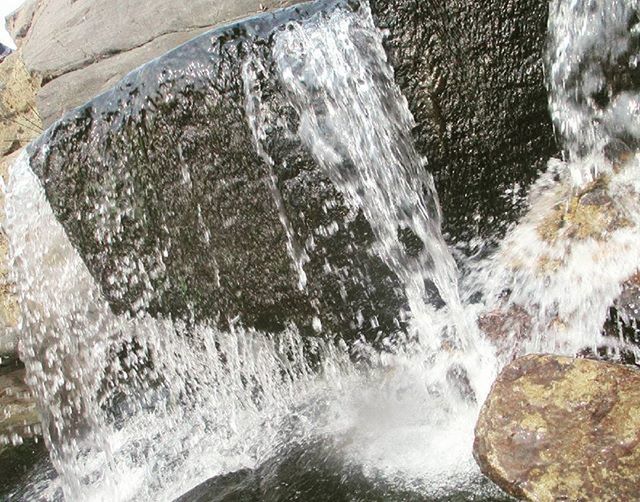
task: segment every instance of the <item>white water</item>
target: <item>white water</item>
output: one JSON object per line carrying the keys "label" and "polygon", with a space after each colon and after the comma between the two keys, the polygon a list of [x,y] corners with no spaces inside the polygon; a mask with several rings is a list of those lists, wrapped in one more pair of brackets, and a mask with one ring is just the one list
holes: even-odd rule
{"label": "white water", "polygon": [[[13,168],[7,198],[7,227],[23,315],[21,349],[32,385],[49,425],[47,439],[59,477],[31,488],[31,498],[55,499],[62,491],[68,500],[171,500],[208,478],[261,464],[295,444],[310,444],[319,438],[333,445],[346,464],[359,467],[373,482],[380,480],[430,496],[446,493],[471,482],[479,472],[470,454],[478,406],[450,377],[452,368],[461,368],[480,403],[503,360],[495,361],[474,320],[482,311],[507,313],[514,304],[528,312],[532,327],[523,340],[515,340],[515,328],[505,335],[520,353],[543,350],[570,354],[605,343],[600,333],[607,309],[640,261],[640,162],[634,158],[617,173],[601,151],[612,128],[588,134],[588,154],[577,155],[586,142],[580,120],[592,124],[558,87],[562,77],[553,77],[552,107],[557,125],[569,139],[581,136],[569,162],[552,161],[561,181],[554,181],[553,173],[543,176],[532,192],[530,213],[511,231],[495,255],[477,265],[461,290],[481,290],[485,298],[483,305],[460,301],[457,269],[442,237],[435,188],[411,142],[412,117],[396,85],[382,46],[383,34],[374,27],[367,8],[355,14],[338,11],[327,18],[316,17],[277,34],[274,51],[278,72],[302,118],[297,133],[353,209],[363,211],[377,236],[376,252],[402,280],[410,302],[409,341],[384,354],[363,343],[352,347],[319,339],[306,346],[294,327],[277,336],[236,328],[227,333],[205,325],[187,333],[185,327],[157,319],[114,317],[56,219],[24,155]],[[540,239],[539,223],[553,208],[567,204],[579,188],[605,170],[611,177],[607,189],[629,222],[599,238],[574,239],[565,228],[552,243]],[[572,62],[571,37],[581,32],[569,3],[556,3],[550,27],[558,32],[551,62],[556,76]],[[254,82],[261,67],[251,58],[244,67],[247,114],[259,152],[267,130]],[[287,233],[292,264],[305,288],[306,251],[297,243],[281,203],[281,221]],[[418,256],[407,255],[397,229],[409,229],[425,244]],[[446,305],[438,310],[425,302],[425,281],[433,281]],[[613,123],[632,129],[635,114],[616,114]],[[605,18],[618,3],[598,3]],[[309,367],[309,350],[321,361],[318,368]],[[540,268],[541,259],[559,264],[551,270]],[[608,34],[609,23],[587,25]],[[348,351],[357,351],[362,362],[354,364]],[[279,200],[272,169],[273,196]],[[512,291],[506,300],[500,295],[506,287]],[[109,407],[121,410],[116,416],[105,411]]]}
{"label": "white water", "polygon": [[[64,441],[47,436],[59,477],[54,482],[35,485],[30,495],[53,499],[62,487],[68,500],[170,500],[210,477],[261,464],[291,442],[326,437],[339,443],[345,462],[362,467],[375,481],[383,478],[400,486],[408,484],[432,494],[471,482],[477,472],[470,454],[476,405],[459,396],[434,392],[433,383],[439,384],[448,367],[443,359],[434,364],[418,346],[393,354],[383,355],[361,346],[359,351],[371,353],[367,365],[352,364],[344,345],[317,341],[315,351],[322,363],[320,370],[310,371],[299,334],[293,329],[278,337],[240,329],[225,333],[204,326],[186,336],[178,325],[146,318],[134,319],[115,318],[101,299],[87,270],[54,217],[38,181],[23,155],[12,169],[8,205],[7,227],[12,237],[13,267],[21,276],[20,304],[28,315],[23,319],[21,349],[29,374],[29,381],[52,426],[63,427]],[[106,381],[128,394],[124,401],[129,415],[124,424],[111,420],[101,407],[107,399],[98,397]],[[154,370],[132,363],[135,370],[125,370],[114,353],[134,340],[153,356]],[[117,375],[144,379],[142,390],[113,378]],[[292,432],[287,432],[293,419],[297,425]]]}
{"label": "white water", "polygon": [[[550,7],[549,34],[550,42],[547,57],[551,114],[567,152],[566,160],[550,159],[548,170],[531,189],[528,214],[508,233],[495,255],[477,265],[469,281],[470,288],[483,291],[488,309],[509,316],[515,308],[529,317],[526,337],[516,333],[520,327],[516,325],[503,344],[511,347],[511,353],[547,352],[574,355],[586,349],[608,348],[614,355],[624,348],[638,354],[638,349],[626,346],[622,340],[603,336],[602,329],[610,307],[621,293],[623,284],[637,272],[640,261],[640,160],[635,152],[640,133],[640,94],[637,89],[616,89],[615,78],[603,70],[627,76],[636,69],[640,56],[637,44],[640,28],[633,20],[640,3],[629,0],[552,0]],[[567,218],[552,240],[541,235],[555,213]],[[578,206],[582,211],[582,219],[571,221],[576,202],[586,196],[596,202]],[[608,100],[597,102],[597,92],[608,94]],[[584,211],[584,207],[596,207],[595,211]]]}

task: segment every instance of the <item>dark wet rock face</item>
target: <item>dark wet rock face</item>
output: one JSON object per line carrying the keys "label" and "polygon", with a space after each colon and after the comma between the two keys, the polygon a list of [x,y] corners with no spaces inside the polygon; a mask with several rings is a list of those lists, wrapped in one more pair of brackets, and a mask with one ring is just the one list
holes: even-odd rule
{"label": "dark wet rock face", "polygon": [[[318,317],[325,333],[366,335],[371,338],[399,329],[395,317],[403,302],[396,280],[382,263],[369,255],[373,237],[367,222],[359,215],[350,223],[340,195],[319,171],[295,135],[297,117],[277,83],[270,54],[271,33],[290,20],[308,17],[323,9],[332,10],[338,2],[322,2],[250,20],[200,37],[126,78],[118,87],[77,110],[53,127],[34,150],[32,165],[45,184],[48,199],[116,313],[140,311],[191,321],[213,320],[223,326],[232,320],[267,331],[279,331],[292,322],[313,334],[313,318]],[[265,61],[259,90],[265,103],[283,122],[282,130],[273,130],[263,146],[274,161],[277,190],[292,228],[295,247],[306,247],[311,261],[303,266],[308,280],[304,289],[287,248],[287,234],[271,186],[270,171],[264,159],[257,153],[245,111],[246,97],[242,75],[243,65],[252,56]],[[359,325],[357,319],[378,318],[379,326]]]}
{"label": "dark wet rock face", "polygon": [[[126,77],[116,88],[64,117],[32,148],[32,167],[44,184],[50,204],[116,313],[141,311],[191,321],[235,322],[275,332],[294,322],[306,333],[325,332],[351,338],[363,335],[371,339],[403,329],[397,317],[405,302],[397,277],[372,253],[373,233],[363,214],[351,214],[338,191],[322,174],[295,134],[299,118],[279,84],[271,54],[272,34],[290,21],[338,8],[359,9],[358,1],[325,0],[270,14],[205,34]],[[447,9],[423,1],[371,2],[378,25],[389,30],[387,48],[398,82],[416,119],[416,140],[436,178],[448,227],[458,238],[476,232],[476,214],[488,234],[498,227],[491,218],[505,221],[515,216],[513,199],[501,196],[516,181],[524,187],[554,149],[540,64],[546,21],[546,2],[451,2]],[[264,106],[277,117],[262,146],[274,164],[275,185],[280,199],[274,196],[270,168],[255,147],[245,111],[243,67],[251,57],[262,61],[257,84]],[[304,250],[310,259],[304,265],[305,286],[290,254]]]}
{"label": "dark wet rock face", "polygon": [[546,166],[546,161],[558,151],[553,135],[544,84],[542,56],[545,46],[549,5],[546,0],[522,0],[507,2],[496,0],[469,1],[451,0],[444,2],[433,0],[372,0],[372,7],[381,27],[391,30],[386,46],[400,85],[416,120],[415,137],[418,150],[429,160],[428,168],[434,175],[445,218],[445,229],[455,238],[470,237],[479,232],[485,236],[492,236],[504,230],[504,223],[516,220],[525,189]]}
{"label": "dark wet rock face", "polygon": [[504,370],[495,383],[483,407],[476,428],[474,455],[484,473],[511,495],[529,500],[632,500],[637,498],[640,479],[640,371],[623,366],[589,360],[540,355],[530,355],[515,361]]}

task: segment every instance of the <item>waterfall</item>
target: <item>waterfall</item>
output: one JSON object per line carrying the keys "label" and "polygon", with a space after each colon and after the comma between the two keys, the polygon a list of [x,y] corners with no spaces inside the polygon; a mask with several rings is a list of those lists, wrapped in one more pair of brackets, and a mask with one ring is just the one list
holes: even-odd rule
{"label": "waterfall", "polygon": [[[211,478],[223,480],[249,472],[276,492],[296,480],[278,478],[278,469],[300,449],[311,456],[310,473],[337,464],[337,480],[365,479],[379,499],[409,493],[424,499],[461,493],[493,497],[497,491],[484,483],[471,454],[476,416],[500,367],[516,355],[540,351],[574,354],[607,346],[613,351],[629,349],[623,341],[602,335],[602,325],[625,280],[636,272],[640,257],[640,162],[633,154],[639,134],[636,93],[627,85],[634,82],[638,54],[636,4],[628,1],[552,1],[547,60],[551,113],[566,150],[566,159],[553,159],[530,193],[529,211],[488,258],[466,260],[459,268],[441,232],[442,216],[428,161],[416,149],[411,135],[415,123],[383,48],[385,32],[376,27],[367,2],[337,2],[277,27],[264,39],[238,43],[233,49],[241,82],[236,91],[253,153],[240,160],[261,163],[255,187],[264,182],[275,212],[289,264],[302,299],[309,294],[314,238],[300,239],[278,177],[280,157],[273,151],[269,136],[282,133],[308,157],[349,209],[322,231],[335,234],[361,215],[373,234],[370,250],[397,278],[406,299],[406,308],[397,313],[404,326],[375,343],[325,336],[319,310],[310,297],[314,336],[302,336],[303,328],[292,322],[274,334],[246,327],[238,317],[223,325],[195,318],[185,321],[150,312],[152,286],[166,270],[174,235],[168,229],[151,252],[139,256],[118,254],[107,280],[117,283],[109,295],[56,215],[26,153],[13,166],[7,193],[6,226],[22,315],[20,353],[44,420],[44,434],[57,475],[26,486],[26,497],[49,500],[173,500]],[[126,170],[138,152],[107,160],[118,164],[115,174],[127,173],[126,197],[111,187],[96,187],[95,212],[82,221],[97,220],[95,237],[101,256],[122,243],[123,221],[128,218],[138,252],[148,213],[135,202],[139,181]],[[183,162],[186,146],[175,144],[185,191],[217,168],[218,153],[209,157],[205,175]],[[203,242],[218,241],[223,229],[207,227],[199,204],[196,212]],[[109,300],[124,298],[133,284],[136,308],[116,312]],[[215,73],[200,62],[192,66],[212,86]],[[219,272],[224,255],[209,258]],[[201,139],[193,128],[189,149]],[[167,212],[156,220],[168,226]],[[225,278],[215,273],[217,289]],[[131,149],[148,147],[142,139]],[[198,103],[208,105],[206,92]]]}
{"label": "waterfall", "polygon": [[620,357],[623,352],[638,354],[638,349],[624,340],[621,334],[613,337],[602,332],[610,308],[621,294],[623,284],[637,273],[640,256],[640,161],[635,153],[640,136],[638,78],[638,3],[630,0],[555,0],[550,3],[549,40],[546,62],[551,116],[565,151],[564,159],[550,159],[548,169],[530,189],[528,212],[508,234],[494,255],[476,266],[465,288],[483,291],[490,312],[488,323],[502,323],[509,317],[511,333],[504,333],[502,344],[511,346],[511,353],[549,352],[570,355],[606,352],[612,357]]}
{"label": "waterfall", "polygon": [[[343,194],[348,204],[365,213],[377,238],[376,251],[403,282],[413,316],[429,318],[425,283],[431,283],[459,323],[450,343],[460,347],[475,347],[477,334],[472,323],[465,323],[458,291],[458,269],[441,233],[441,217],[437,193],[425,159],[421,158],[413,145],[411,131],[415,124],[407,103],[396,83],[382,44],[383,33],[375,27],[368,6],[363,5],[357,15],[313,20],[301,25],[293,25],[277,34],[273,51],[280,77],[300,115],[298,133],[304,144],[312,153],[327,176]],[[436,339],[433,348],[438,348]]]}
{"label": "waterfall", "polygon": [[[191,329],[168,321],[112,315],[80,257],[53,214],[24,154],[13,168],[9,187],[7,228],[11,237],[13,267],[20,278],[20,304],[23,312],[21,350],[33,388],[45,418],[45,436],[58,477],[49,482],[34,483],[25,496],[56,500],[62,495],[69,500],[172,500],[205,479],[242,469],[256,468],[276,454],[285,455],[290,445],[311,443],[319,437],[336,449],[345,464],[361,471],[375,483],[383,481],[399,490],[411,488],[421,493],[436,495],[475,485],[479,474],[470,454],[477,406],[451,373],[451,360],[424,347],[408,344],[394,353],[381,353],[363,344],[358,349],[369,358],[357,364],[351,360],[346,345],[317,339],[310,345],[292,328],[277,336],[239,328],[224,333],[208,325]],[[420,326],[437,336],[437,318],[434,326]],[[485,385],[491,382],[492,374],[485,375]]]}
{"label": "waterfall", "polygon": [[[262,73],[273,71],[300,116],[296,134],[354,212],[363,212],[377,237],[371,252],[379,255],[403,282],[409,303],[408,321],[410,337],[381,352],[362,340],[350,348],[341,340],[303,339],[293,325],[280,334],[261,333],[233,325],[225,332],[205,323],[194,326],[141,314],[114,314],[50,208],[39,180],[31,172],[26,154],[14,165],[9,186],[7,227],[23,313],[21,350],[45,423],[45,436],[58,477],[44,487],[33,485],[31,495],[49,498],[126,500],[130,499],[171,500],[208,478],[243,469],[255,469],[275,455],[283,455],[296,444],[312,444],[320,438],[336,452],[344,465],[362,472],[373,482],[434,495],[476,484],[479,474],[471,457],[474,417],[495,373],[490,350],[484,347],[473,318],[459,300],[457,267],[443,239],[437,195],[425,161],[417,153],[411,140],[412,116],[395,82],[382,45],[384,34],[375,27],[367,5],[354,9],[343,9],[290,23],[276,33],[270,70],[259,54],[248,55],[243,67],[246,116],[258,154],[270,168],[269,184],[287,239],[287,248],[301,291],[306,288],[307,243],[298,242],[278,189],[273,160],[264,145],[275,118],[263,104],[258,82]],[[143,257],[131,257],[127,268],[147,275]],[[109,208],[96,208],[98,214],[118,212],[117,201],[108,200]],[[110,239],[104,244],[117,241],[117,227]],[[215,240],[216,228],[206,229]]]}

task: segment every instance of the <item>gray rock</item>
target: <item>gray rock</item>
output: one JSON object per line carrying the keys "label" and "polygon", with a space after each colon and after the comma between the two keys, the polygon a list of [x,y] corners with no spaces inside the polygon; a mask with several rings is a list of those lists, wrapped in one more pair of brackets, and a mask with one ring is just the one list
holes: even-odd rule
{"label": "gray rock", "polygon": [[[53,81],[37,102],[45,125],[49,125],[63,113],[83,103],[107,89],[130,71],[214,26],[265,10],[283,7],[296,3],[301,0],[242,0],[213,2],[202,0],[191,0],[177,3],[172,1],[94,0],[53,0],[45,2],[41,0],[29,2],[9,19],[9,28],[16,38],[28,69],[42,77],[44,83]],[[52,86],[58,77],[70,73],[70,77]]]}
{"label": "gray rock", "polygon": [[67,111],[82,105],[97,95],[108,90],[118,83],[127,72],[142,65],[160,55],[195,37],[207,29],[198,29],[180,32],[175,32],[160,36],[143,45],[105,59],[101,59],[82,68],[68,72],[46,83],[39,92],[37,98],[37,106],[43,122],[47,127]]}
{"label": "gray rock", "polygon": [[242,0],[215,2],[196,0],[176,3],[171,1],[93,0],[83,0],[71,2],[64,0],[51,0],[40,4],[33,17],[30,33],[21,46],[25,61],[29,69],[42,75],[47,80],[68,72],[84,67],[97,61],[144,45],[163,35],[200,29],[205,30],[221,23],[230,21],[269,8],[283,7],[296,2],[289,0],[269,0],[261,3],[255,0]]}
{"label": "gray rock", "polygon": [[20,46],[27,35],[32,24],[34,17],[39,6],[41,7],[43,3],[36,0],[26,0],[21,7],[6,17],[6,26],[7,30],[11,35],[17,45]]}
{"label": "gray rock", "polygon": [[0,63],[3,62],[6,57],[10,55],[13,51],[8,47],[0,43]]}

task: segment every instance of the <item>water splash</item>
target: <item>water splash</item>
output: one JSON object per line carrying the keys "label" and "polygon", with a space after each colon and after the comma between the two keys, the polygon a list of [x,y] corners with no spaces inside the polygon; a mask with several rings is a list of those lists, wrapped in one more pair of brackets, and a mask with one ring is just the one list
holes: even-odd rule
{"label": "water splash", "polygon": [[[639,3],[634,0],[553,0],[550,7],[549,30],[549,48],[546,64],[550,91],[550,108],[553,120],[572,158],[586,156],[595,151],[603,151],[606,147],[631,149],[637,147],[637,141],[640,136],[640,95],[637,91],[640,80],[638,65],[640,61],[640,21],[638,15]],[[578,173],[575,177],[577,183],[591,181]]]}
{"label": "water splash", "polygon": [[[433,179],[413,143],[411,131],[415,124],[406,100],[395,82],[392,68],[388,63],[382,43],[384,34],[375,27],[369,7],[363,4],[357,13],[351,15],[337,14],[327,19],[317,17],[303,24],[292,23],[276,35],[273,53],[280,77],[299,115],[298,134],[323,170],[345,197],[347,203],[364,213],[376,236],[376,251],[403,282],[412,314],[426,323],[434,315],[427,288],[429,284],[435,285],[435,293],[443,300],[455,322],[446,335],[448,344],[463,349],[477,350],[477,329],[464,313],[459,297],[457,267],[441,233],[441,212]],[[437,351],[443,341],[434,336],[429,341],[423,336],[423,341]]]}
{"label": "water splash", "polygon": [[640,207],[639,162],[636,152],[640,132],[637,69],[639,47],[638,2],[625,0],[603,1],[574,1],[554,0],[551,4],[547,61],[551,114],[567,153],[565,160],[551,159],[547,171],[530,190],[528,213],[509,233],[493,256],[475,267],[466,287],[470,291],[482,291],[488,304],[484,325],[503,347],[507,360],[515,354],[550,352],[573,356],[586,351],[595,354],[604,347],[612,357],[619,357],[622,351],[639,352],[620,338],[604,336],[603,327],[611,307],[622,292],[623,283],[634,276],[640,262]]}
{"label": "water splash", "polygon": [[[69,500],[171,500],[208,478],[245,468],[256,468],[294,443],[316,442],[317,438],[336,443],[342,458],[374,479],[385,479],[399,487],[409,485],[420,492],[432,493],[473,482],[479,476],[470,454],[476,405],[463,395],[446,395],[440,381],[449,368],[445,359],[430,362],[422,348],[408,345],[394,354],[382,354],[363,343],[358,349],[362,363],[353,363],[345,344],[301,338],[294,327],[278,336],[236,328],[227,333],[205,326],[191,328],[145,317],[113,316],[82,261],[50,209],[43,190],[23,154],[12,170],[8,200],[7,228],[11,237],[12,267],[20,279],[19,301],[23,312],[21,350],[27,368],[29,382],[44,413],[46,438],[58,478],[34,483],[24,496],[49,500],[63,496]],[[432,463],[424,450],[447,452]],[[448,415],[458,419],[447,423]]]}

